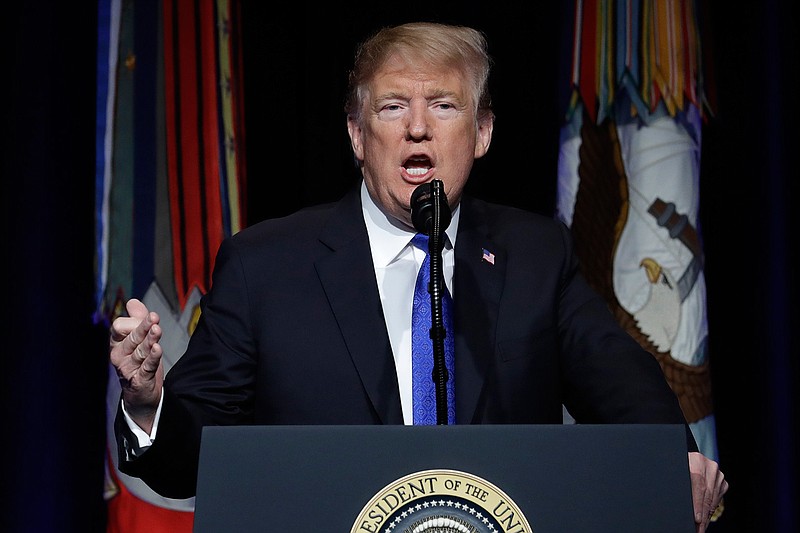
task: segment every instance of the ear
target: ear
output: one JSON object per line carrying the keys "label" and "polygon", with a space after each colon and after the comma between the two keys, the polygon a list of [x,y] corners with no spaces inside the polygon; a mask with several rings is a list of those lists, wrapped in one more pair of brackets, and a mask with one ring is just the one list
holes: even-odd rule
{"label": "ear", "polygon": [[478,127],[476,135],[475,157],[476,159],[484,156],[488,151],[492,137],[494,117],[493,113],[488,112],[478,119]]}
{"label": "ear", "polygon": [[363,136],[363,131],[356,119],[352,117],[348,117],[347,124],[348,133],[351,141],[351,145],[355,158],[359,161],[363,161],[364,157]]}

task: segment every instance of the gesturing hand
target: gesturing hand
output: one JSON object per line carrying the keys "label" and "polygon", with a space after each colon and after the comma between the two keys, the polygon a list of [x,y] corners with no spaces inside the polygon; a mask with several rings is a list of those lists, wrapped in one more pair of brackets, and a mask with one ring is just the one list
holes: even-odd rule
{"label": "gesturing hand", "polygon": [[159,343],[162,333],[157,313],[149,311],[143,303],[136,299],[130,299],[126,305],[128,316],[121,316],[114,320],[110,329],[110,361],[115,368],[120,381],[125,409],[132,419],[144,430],[150,433],[160,398],[164,375],[161,359],[163,352]]}

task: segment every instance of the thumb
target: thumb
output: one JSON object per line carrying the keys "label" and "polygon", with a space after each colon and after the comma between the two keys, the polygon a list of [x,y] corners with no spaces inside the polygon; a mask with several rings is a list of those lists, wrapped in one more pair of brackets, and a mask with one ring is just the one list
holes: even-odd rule
{"label": "thumb", "polygon": [[149,311],[145,304],[139,300],[134,298],[132,298],[127,301],[126,305],[126,309],[129,316],[135,318],[144,319],[148,315]]}

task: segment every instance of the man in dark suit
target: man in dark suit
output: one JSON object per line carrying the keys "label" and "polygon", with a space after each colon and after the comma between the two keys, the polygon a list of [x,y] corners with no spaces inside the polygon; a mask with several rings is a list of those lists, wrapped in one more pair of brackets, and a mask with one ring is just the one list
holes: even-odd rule
{"label": "man in dark suit", "polygon": [[[434,24],[412,24],[381,30],[361,47],[351,74],[346,126],[364,180],[340,201],[251,226],[224,242],[217,256],[212,287],[202,302],[202,315],[186,352],[164,379],[159,317],[135,299],[127,303],[128,316],[117,319],[111,327],[110,356],[123,386],[117,425],[121,471],[140,477],[164,496],[183,498],[194,495],[201,428],[205,425],[259,424],[416,424],[410,319],[415,280],[426,253],[410,244],[416,232],[411,217],[411,195],[420,185],[440,179],[451,213],[442,256],[444,283],[453,296],[454,390],[454,421],[461,424],[560,423],[564,404],[579,423],[685,423],[684,416],[655,359],[619,328],[604,303],[581,279],[567,228],[546,217],[461,196],[475,159],[484,156],[491,142],[494,120],[487,89],[489,61],[483,36],[472,29]],[[728,486],[716,463],[699,454],[687,426],[697,530],[702,532]]]}

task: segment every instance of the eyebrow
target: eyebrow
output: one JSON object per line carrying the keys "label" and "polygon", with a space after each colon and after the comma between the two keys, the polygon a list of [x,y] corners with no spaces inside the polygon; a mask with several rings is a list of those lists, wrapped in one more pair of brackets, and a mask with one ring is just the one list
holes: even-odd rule
{"label": "eyebrow", "polygon": [[[459,99],[456,92],[443,89],[439,89],[434,92],[425,96],[426,100],[433,100],[441,98],[452,98],[459,101]],[[411,99],[404,93],[396,92],[392,91],[379,95],[374,98],[374,102],[378,102],[386,100],[406,100]]]}

